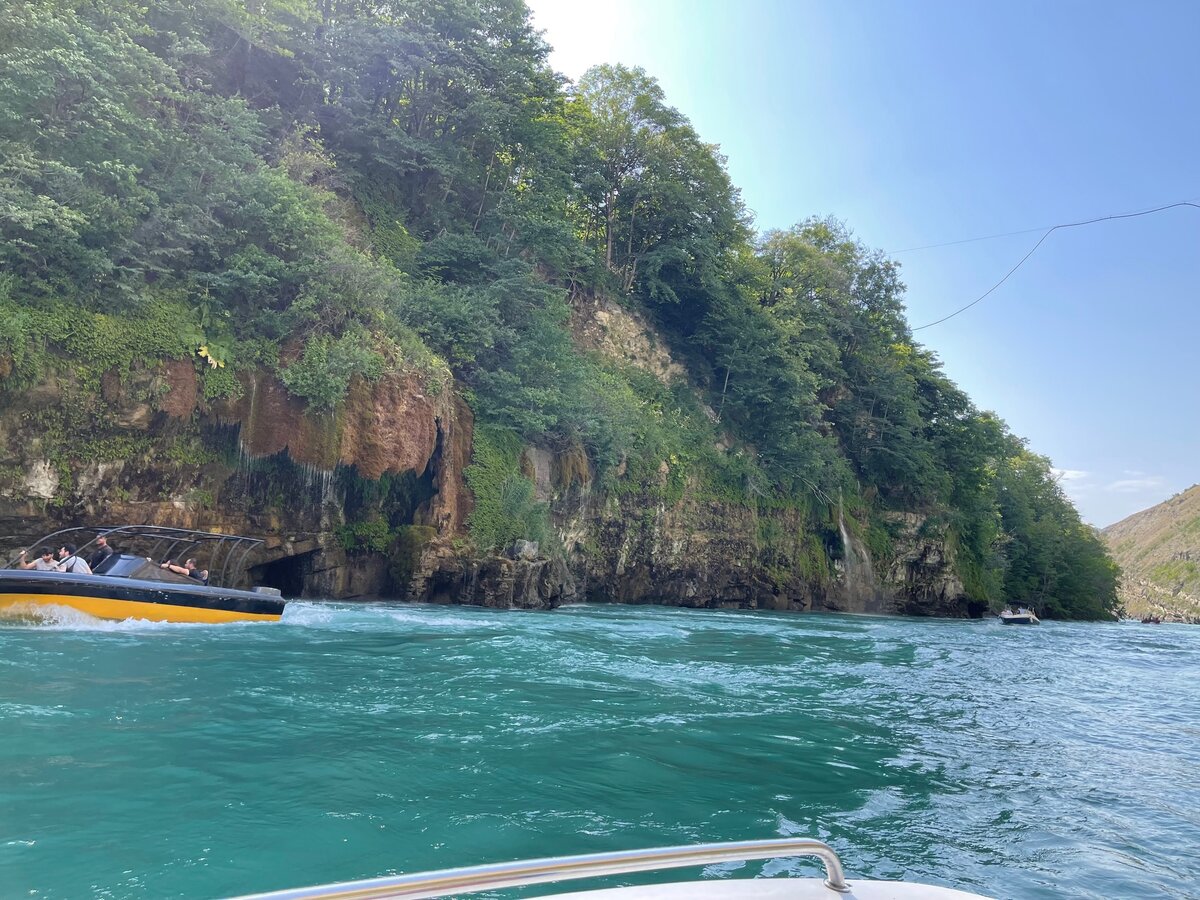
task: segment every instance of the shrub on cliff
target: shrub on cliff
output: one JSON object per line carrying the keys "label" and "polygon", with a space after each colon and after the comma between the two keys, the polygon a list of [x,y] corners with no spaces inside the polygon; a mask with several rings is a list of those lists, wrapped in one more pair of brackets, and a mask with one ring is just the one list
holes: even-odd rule
{"label": "shrub on cliff", "polygon": [[477,550],[483,552],[506,549],[519,540],[535,541],[544,548],[551,547],[553,534],[549,521],[547,505],[536,500],[534,484],[520,473],[521,440],[514,431],[485,425],[475,429],[471,464],[466,470],[466,477],[475,499],[475,509],[468,523],[472,540]]}

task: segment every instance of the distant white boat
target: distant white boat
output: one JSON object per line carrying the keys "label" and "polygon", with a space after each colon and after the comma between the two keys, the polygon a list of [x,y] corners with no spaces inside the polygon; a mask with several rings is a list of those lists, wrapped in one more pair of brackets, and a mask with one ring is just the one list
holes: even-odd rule
{"label": "distant white boat", "polygon": [[1000,613],[1000,618],[1004,625],[1011,625],[1015,624],[1026,625],[1040,624],[1040,621],[1032,609],[1021,607],[1014,611],[1007,608]]}
{"label": "distant white boat", "polygon": [[846,880],[837,854],[825,843],[809,839],[775,839],[724,844],[707,844],[532,860],[395,876],[253,895],[240,900],[401,900],[425,900],[498,889],[636,872],[803,855],[817,856],[824,863],[826,878],[797,878],[719,879],[624,887],[551,895],[559,900],[773,900],[989,900],[984,896],[948,888],[908,882]]}

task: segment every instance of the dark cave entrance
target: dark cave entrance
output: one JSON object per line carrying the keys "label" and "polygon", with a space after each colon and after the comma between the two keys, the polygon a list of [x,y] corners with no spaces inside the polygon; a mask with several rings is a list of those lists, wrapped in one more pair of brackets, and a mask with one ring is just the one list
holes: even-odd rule
{"label": "dark cave entrance", "polygon": [[[239,441],[239,426],[215,426],[206,430],[205,441],[218,450],[222,461],[232,471],[220,488],[217,505],[237,517],[246,533],[255,537],[284,539],[273,551],[258,551],[239,582],[278,589],[286,598],[322,596],[350,589],[371,596],[394,590],[389,557],[414,555],[410,545],[425,534],[439,490],[438,480],[444,461],[444,431],[439,422],[432,456],[421,471],[385,472],[377,478],[366,477],[354,464],[337,463],[330,470],[295,462],[287,450],[257,458],[246,454]],[[288,556],[263,559],[292,549]]]}
{"label": "dark cave entrance", "polygon": [[978,619],[982,618],[989,608],[989,604],[985,601],[967,598],[966,603],[967,617],[973,619]]}
{"label": "dark cave entrance", "polygon": [[437,493],[435,482],[435,469],[440,459],[440,444],[424,471],[419,474],[411,471],[396,473],[385,473],[375,480],[362,477],[355,466],[339,466],[334,476],[342,514],[347,525],[377,520],[384,522],[393,529],[416,524]]}
{"label": "dark cave entrance", "polygon": [[254,584],[278,589],[284,597],[303,597],[305,587],[311,576],[314,552],[310,551],[250,567],[248,571],[251,579]]}

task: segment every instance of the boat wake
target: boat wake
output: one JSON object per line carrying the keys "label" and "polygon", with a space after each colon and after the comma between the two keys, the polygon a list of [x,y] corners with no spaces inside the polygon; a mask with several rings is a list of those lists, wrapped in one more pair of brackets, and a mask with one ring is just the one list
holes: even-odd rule
{"label": "boat wake", "polygon": [[480,616],[478,607],[444,607],[417,604],[374,602],[299,601],[293,600],[286,607],[281,623],[286,626],[334,630],[359,630],[363,627],[388,630],[398,626],[443,630],[469,630],[502,628],[505,623],[500,616]]}
{"label": "boat wake", "polygon": [[0,628],[33,628],[72,631],[130,633],[188,630],[257,628],[265,624],[333,631],[370,631],[420,628],[441,631],[491,630],[504,626],[501,616],[480,617],[477,610],[471,609],[465,615],[456,609],[440,614],[444,608],[380,603],[320,601],[290,601],[279,624],[248,621],[220,623],[168,622],[134,618],[119,620],[101,619],[67,606],[47,604],[14,604],[0,610]]}
{"label": "boat wake", "polygon": [[[119,620],[101,619],[70,607],[50,604],[20,604],[6,607],[0,615],[0,628],[36,628],[46,630],[92,632],[136,633],[166,631],[175,631],[179,629],[212,629],[214,625],[203,623],[168,622],[134,618]],[[246,624],[260,624],[256,623],[224,623],[219,627],[226,628]]]}

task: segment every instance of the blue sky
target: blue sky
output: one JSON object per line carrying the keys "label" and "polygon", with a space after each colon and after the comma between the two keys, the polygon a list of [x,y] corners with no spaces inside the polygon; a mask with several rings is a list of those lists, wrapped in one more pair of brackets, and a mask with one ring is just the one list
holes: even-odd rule
{"label": "blue sky", "polygon": [[[599,61],[642,66],[662,84],[670,103],[688,116],[704,139],[720,145],[759,229],[785,227],[812,214],[841,217],[867,245],[891,251],[1140,210],[1200,196],[1200,3],[952,2],[613,0],[600,4],[555,0],[530,0],[536,22],[554,48],[553,66],[573,79]],[[980,407],[994,410],[1063,472],[1063,485],[1090,523],[1105,526],[1200,481],[1200,416],[1196,361],[1200,335],[1200,209],[1180,208],[1149,216],[1055,232],[1014,276],[980,305],[944,324],[916,333]],[[909,321],[914,327],[933,321],[978,297],[999,280],[1039,239],[1031,234],[896,254],[908,287]]]}

